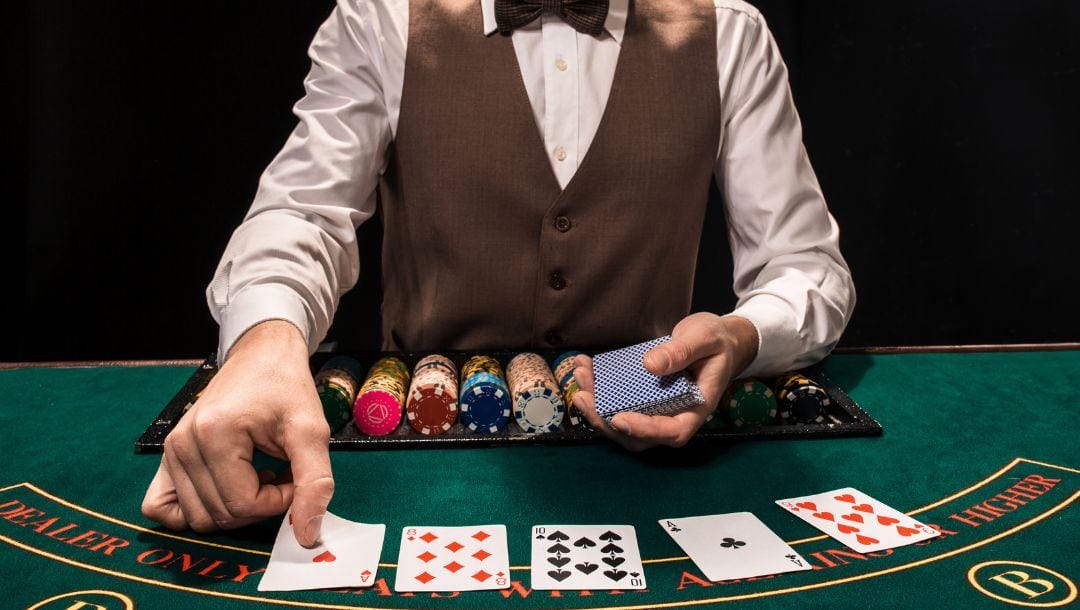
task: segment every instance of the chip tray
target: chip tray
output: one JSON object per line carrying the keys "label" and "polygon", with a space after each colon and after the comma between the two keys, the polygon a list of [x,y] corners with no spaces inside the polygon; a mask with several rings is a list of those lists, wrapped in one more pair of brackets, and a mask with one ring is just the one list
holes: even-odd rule
{"label": "chip tray", "polygon": [[[586,444],[608,442],[601,433],[585,428],[575,428],[537,434],[524,433],[512,418],[501,432],[478,434],[469,430],[458,420],[445,435],[429,436],[415,432],[404,419],[394,432],[385,436],[368,436],[358,431],[352,421],[333,434],[330,443],[331,450],[367,450],[415,447],[438,448],[514,445]],[[785,439],[801,439],[877,436],[884,434],[881,425],[871,417],[823,372],[820,364],[798,371],[820,384],[827,392],[831,402],[825,422],[820,424],[778,424],[744,428],[700,429],[690,443]],[[216,354],[211,354],[196,370],[147,428],[135,444],[135,453],[161,453],[166,437],[217,371]],[[347,353],[315,353],[310,360],[313,373],[334,355],[348,355],[360,361],[366,371],[380,357],[391,355],[399,357],[411,368],[427,353],[411,352],[351,352]],[[445,351],[440,353],[450,358],[459,367],[469,356],[481,353],[495,357],[502,365],[519,352],[511,351],[489,351],[463,352]],[[549,362],[564,350],[535,350]]]}

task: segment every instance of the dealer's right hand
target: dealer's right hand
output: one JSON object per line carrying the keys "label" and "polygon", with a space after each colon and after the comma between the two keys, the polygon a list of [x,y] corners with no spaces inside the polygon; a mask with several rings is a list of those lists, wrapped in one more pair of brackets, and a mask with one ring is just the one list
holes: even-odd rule
{"label": "dealer's right hand", "polygon": [[[299,329],[287,322],[273,319],[252,327],[235,343],[223,365],[196,402],[166,438],[162,460],[143,501],[142,512],[147,517],[174,530],[190,529],[202,533],[244,526],[258,520],[284,513],[291,505],[293,530],[300,544],[310,547],[318,542],[322,520],[334,490],[328,444],[330,433],[310,372],[306,345]],[[257,472],[251,463],[254,449],[290,462],[290,468],[283,473]]]}

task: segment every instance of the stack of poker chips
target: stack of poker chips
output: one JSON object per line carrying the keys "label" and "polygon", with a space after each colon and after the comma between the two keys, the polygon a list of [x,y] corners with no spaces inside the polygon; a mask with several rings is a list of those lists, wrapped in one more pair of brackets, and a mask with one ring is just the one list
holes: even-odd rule
{"label": "stack of poker chips", "polygon": [[777,378],[773,385],[778,402],[780,419],[782,423],[815,423],[819,424],[825,422],[827,409],[831,403],[825,389],[815,382],[807,377],[796,373],[788,373]]}
{"label": "stack of poker chips", "polygon": [[450,430],[457,418],[458,413],[457,392],[457,369],[451,360],[442,355],[432,354],[421,359],[415,367],[406,408],[406,416],[412,429],[425,435],[440,435]]}
{"label": "stack of poker chips", "polygon": [[730,421],[737,427],[749,427],[767,425],[775,423],[777,416],[777,402],[774,394],[768,385],[755,378],[743,378],[735,381],[730,384],[720,404],[725,408]]}
{"label": "stack of poker chips", "polygon": [[561,425],[565,411],[565,406],[558,386],[550,368],[542,357],[534,353],[527,352],[516,355],[507,365],[507,378],[514,403],[513,410],[515,419],[521,429],[527,433],[555,432]]}
{"label": "stack of poker chips", "polygon": [[362,377],[362,368],[359,362],[347,356],[336,356],[327,361],[315,376],[314,381],[323,409],[324,414],[332,432],[336,431],[345,425],[352,415],[353,405]]}
{"label": "stack of poker chips", "polygon": [[511,410],[510,392],[504,379],[502,368],[497,360],[489,356],[475,355],[468,359],[461,367],[460,416],[463,424],[471,431],[481,433],[494,433],[503,429],[508,422]]}
{"label": "stack of poker chips", "polygon": [[582,352],[570,351],[558,356],[553,362],[554,376],[561,390],[567,418],[571,427],[577,427],[581,425],[583,419],[580,413],[573,404],[573,397],[580,390],[580,386],[574,377],[575,359]]}
{"label": "stack of poker chips", "polygon": [[374,363],[367,378],[361,387],[353,408],[355,424],[360,431],[369,435],[380,436],[387,435],[396,430],[402,419],[406,394],[410,378],[409,369],[400,359],[392,357],[383,357]]}
{"label": "stack of poker chips", "polygon": [[706,403],[699,387],[682,371],[663,376],[654,375],[644,368],[643,358],[650,349],[670,340],[670,335],[624,348],[595,355],[593,362],[596,412],[606,420],[611,420],[617,414],[627,412],[637,412],[649,415],[667,415],[702,406]]}

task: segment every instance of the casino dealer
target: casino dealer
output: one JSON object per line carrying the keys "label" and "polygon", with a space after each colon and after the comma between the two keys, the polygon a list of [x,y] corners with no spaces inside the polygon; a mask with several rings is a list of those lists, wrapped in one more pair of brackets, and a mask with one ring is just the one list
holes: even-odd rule
{"label": "casino dealer", "polygon": [[[335,486],[328,449],[329,428],[307,361],[329,330],[340,297],[358,282],[357,226],[374,216],[378,199],[383,227],[381,349],[427,352],[500,347],[520,351],[620,347],[670,333],[673,339],[647,353],[642,364],[657,375],[688,368],[707,400],[704,407],[670,416],[621,413],[608,424],[595,416],[590,358],[574,356],[572,412],[628,449],[684,444],[705,420],[732,378],[775,376],[821,359],[834,347],[854,308],[854,286],[838,245],[839,232],[809,162],[784,63],[767,21],[743,0],[586,0],[569,3],[523,0],[339,1],[312,41],[305,96],[294,107],[299,124],[264,173],[250,210],[232,235],[205,292],[210,312],[219,324],[218,373],[168,438],[159,469],[148,487],[142,512],[167,527],[205,532],[236,527],[293,509],[293,529],[301,545],[313,545]],[[736,305],[731,312],[690,312],[698,248],[731,248]],[[701,233],[711,184],[720,189],[728,240]],[[254,471],[249,459],[255,449],[290,461],[288,477]]]}

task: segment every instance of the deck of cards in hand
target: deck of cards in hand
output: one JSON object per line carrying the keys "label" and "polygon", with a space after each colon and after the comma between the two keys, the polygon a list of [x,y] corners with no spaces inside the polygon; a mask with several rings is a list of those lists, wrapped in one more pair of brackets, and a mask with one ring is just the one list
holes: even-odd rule
{"label": "deck of cards in hand", "polygon": [[597,414],[607,420],[622,412],[636,412],[652,415],[667,415],[704,405],[705,401],[699,387],[682,371],[663,376],[654,375],[644,368],[643,357],[651,349],[670,340],[671,336],[665,336],[628,347],[599,354],[593,358],[595,401]]}

